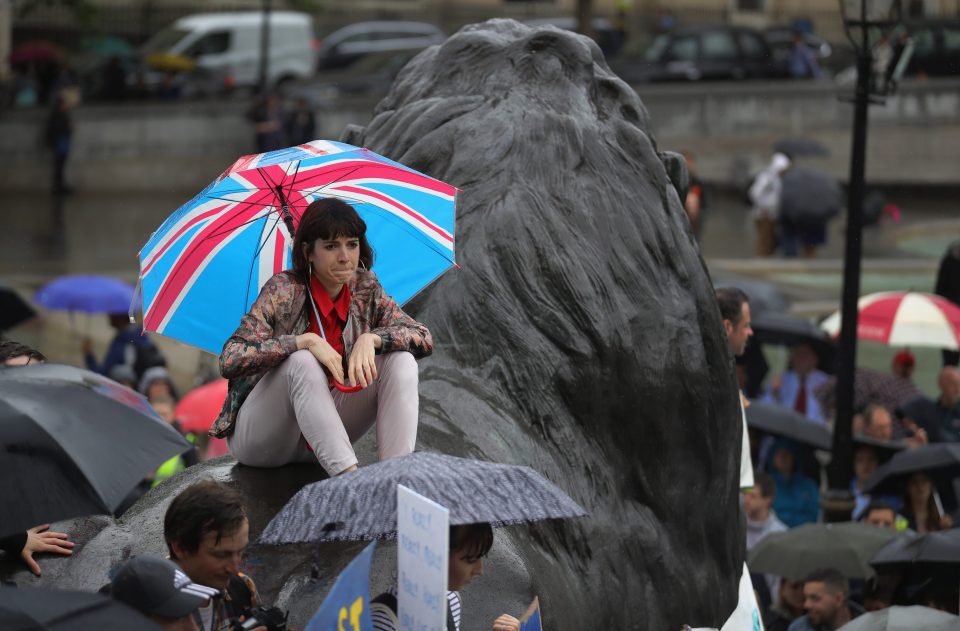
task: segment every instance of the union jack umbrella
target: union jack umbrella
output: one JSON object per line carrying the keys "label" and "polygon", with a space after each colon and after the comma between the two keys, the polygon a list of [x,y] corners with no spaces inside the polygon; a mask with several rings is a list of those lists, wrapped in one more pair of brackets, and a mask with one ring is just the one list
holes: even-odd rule
{"label": "union jack umbrella", "polygon": [[376,253],[374,269],[385,291],[401,305],[454,265],[455,188],[370,151],[339,142],[315,141],[299,146],[240,158],[197,196],[179,208],[153,234],[140,253],[140,279],[142,287],[145,330],[156,332],[218,354],[269,278],[292,265],[292,236],[306,207],[315,200],[333,196],[353,205],[367,225],[367,237]]}
{"label": "union jack umbrella", "polygon": [[[960,345],[960,307],[941,296],[926,293],[894,291],[870,294],[860,298],[858,302],[858,338],[880,342],[892,346],[930,347],[957,350]],[[821,326],[831,336],[839,335],[842,314],[838,311],[826,319]]]}

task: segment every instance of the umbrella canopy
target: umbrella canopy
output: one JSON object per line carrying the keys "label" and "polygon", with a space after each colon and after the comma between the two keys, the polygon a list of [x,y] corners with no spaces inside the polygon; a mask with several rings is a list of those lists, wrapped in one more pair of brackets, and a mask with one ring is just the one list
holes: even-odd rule
{"label": "umbrella canopy", "polygon": [[753,401],[746,409],[747,426],[777,436],[785,437],[817,449],[828,450],[832,449],[832,435],[827,428],[790,409],[774,404],[761,401]]}
{"label": "umbrella canopy", "polygon": [[[920,389],[909,379],[902,378],[895,375],[858,367],[854,374],[854,405],[855,409],[861,409],[872,403],[878,403],[892,411],[897,410],[905,403],[922,395]],[[814,389],[814,395],[825,413],[830,414],[836,408],[836,376]]]}
{"label": "umbrella canopy", "polygon": [[225,379],[218,379],[189,391],[180,401],[175,408],[175,415],[183,431],[198,432],[207,432],[219,414],[227,397],[228,381]]}
{"label": "umbrella canopy", "polygon": [[[879,342],[892,346],[930,347],[957,350],[960,346],[960,306],[938,295],[920,292],[891,291],[875,293],[860,297],[858,304],[858,338]],[[842,314],[838,311],[823,321],[821,328],[833,337],[839,336]]]}
{"label": "umbrella canopy", "polygon": [[773,151],[786,154],[792,157],[808,156],[815,157],[825,157],[830,155],[829,151],[824,145],[817,141],[805,138],[795,137],[789,137],[778,140],[773,146]]}
{"label": "umbrella canopy", "polygon": [[102,57],[128,57],[133,55],[135,51],[131,44],[126,40],[119,37],[111,36],[105,36],[101,37],[93,37],[85,38],[82,43],[82,48],[87,52]]}
{"label": "umbrella canopy", "polygon": [[48,309],[76,311],[91,313],[123,314],[128,312],[134,297],[134,287],[123,281],[110,277],[91,275],[72,275],[61,277],[41,287],[34,296],[35,302]]}
{"label": "umbrella canopy", "polygon": [[780,288],[772,283],[759,280],[743,278],[734,278],[719,281],[715,283],[715,288],[719,289],[725,287],[735,287],[741,290],[747,295],[752,316],[768,312],[783,312],[789,307],[790,301]]}
{"label": "umbrella canopy", "polygon": [[859,433],[853,435],[854,450],[860,446],[868,446],[873,448],[877,454],[880,463],[883,464],[887,462],[897,453],[907,448],[905,443],[897,441],[887,441],[876,439]]}
{"label": "umbrella canopy", "polygon": [[919,629],[926,631],[957,631],[960,627],[960,617],[949,613],[922,606],[894,606],[863,614],[840,628],[839,631],[915,631]]}
{"label": "umbrella canopy", "polygon": [[843,207],[842,189],[836,179],[830,174],[804,166],[796,166],[787,170],[781,177],[782,182],[780,215],[782,219],[799,224],[823,222],[837,215]]}
{"label": "umbrella canopy", "polygon": [[22,588],[0,588],[0,627],[6,631],[82,631],[93,629],[100,631],[128,631],[133,630],[160,631],[161,627],[142,614],[121,602],[96,593],[24,587]]}
{"label": "umbrella canopy", "polygon": [[9,60],[11,64],[16,65],[34,63],[40,63],[56,61],[60,59],[64,56],[64,52],[62,48],[52,43],[45,41],[39,40],[22,44],[14,49],[10,54]]}
{"label": "umbrella canopy", "polygon": [[825,332],[820,329],[807,319],[780,312],[765,311],[752,318],[751,326],[759,343],[770,344],[792,345],[806,342],[816,346],[832,347],[832,342]]}
{"label": "umbrella canopy", "polygon": [[268,525],[261,535],[260,542],[270,544],[372,539],[395,536],[397,527],[397,485],[401,484],[449,509],[451,525],[488,522],[496,526],[539,520],[582,516],[587,513],[563,491],[528,467],[507,465],[423,452],[419,452],[362,467],[356,472],[307,485],[290,500]]}
{"label": "umbrella canopy", "polygon": [[871,560],[871,565],[879,569],[896,566],[923,563],[948,565],[960,568],[960,529],[955,528],[949,530],[933,532],[911,539],[896,540],[878,550]]}
{"label": "umbrella canopy", "polygon": [[21,298],[19,294],[11,288],[0,284],[0,331],[10,329],[35,316],[36,314],[35,310]]}
{"label": "umbrella canopy", "polygon": [[867,493],[895,495],[903,493],[910,475],[917,472],[925,472],[931,476],[943,494],[952,495],[951,483],[954,477],[960,475],[960,443],[934,443],[899,452],[885,464],[879,467],[867,481],[863,491]]}
{"label": "umbrella canopy", "polygon": [[0,451],[4,454],[0,461],[0,536],[24,530],[35,525],[83,515],[112,513],[127,495],[146,475],[168,459],[189,449],[191,445],[175,430],[156,416],[145,399],[133,391],[97,374],[70,366],[45,363],[0,369]]}
{"label": "umbrella canopy", "polygon": [[401,305],[454,265],[454,216],[456,189],[367,150],[336,142],[316,141],[297,147],[241,158],[195,198],[181,207],[155,232],[139,254],[144,300],[144,327],[217,354],[270,277],[291,266],[292,236],[305,209],[314,200],[333,196],[354,206],[367,225],[367,238],[377,254],[374,269],[385,291]]}
{"label": "umbrella canopy", "polygon": [[874,554],[881,548],[897,537],[904,536],[891,529],[869,526],[855,522],[844,523],[805,524],[790,530],[769,535],[762,540],[749,553],[747,563],[752,572],[767,573],[793,580],[802,580],[815,570],[827,567],[835,568],[848,578],[865,579],[875,574],[869,563]]}

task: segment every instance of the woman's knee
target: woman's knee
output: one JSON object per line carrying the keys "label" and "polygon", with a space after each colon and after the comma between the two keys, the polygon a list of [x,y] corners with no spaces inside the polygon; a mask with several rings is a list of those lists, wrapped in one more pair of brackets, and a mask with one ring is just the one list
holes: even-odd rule
{"label": "woman's knee", "polygon": [[381,370],[393,381],[415,387],[418,383],[418,366],[416,360],[411,353],[404,351],[399,351],[387,354],[384,359],[384,365]]}
{"label": "woman's knee", "polygon": [[286,359],[282,365],[286,373],[291,376],[304,376],[313,379],[321,379],[326,383],[326,375],[322,367],[314,355],[308,350],[298,350],[293,353]]}

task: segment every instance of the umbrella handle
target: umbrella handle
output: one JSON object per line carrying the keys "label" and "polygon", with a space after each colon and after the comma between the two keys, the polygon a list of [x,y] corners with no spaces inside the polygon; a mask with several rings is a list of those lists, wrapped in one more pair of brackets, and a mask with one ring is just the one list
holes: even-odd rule
{"label": "umbrella handle", "polygon": [[932,494],[934,499],[935,505],[938,511],[938,517],[942,519],[945,514],[944,508],[939,493],[935,487]]}
{"label": "umbrella handle", "polygon": [[362,386],[358,384],[353,386],[348,386],[337,381],[333,379],[333,384],[335,388],[341,392],[346,393],[354,393],[358,392],[362,390]]}

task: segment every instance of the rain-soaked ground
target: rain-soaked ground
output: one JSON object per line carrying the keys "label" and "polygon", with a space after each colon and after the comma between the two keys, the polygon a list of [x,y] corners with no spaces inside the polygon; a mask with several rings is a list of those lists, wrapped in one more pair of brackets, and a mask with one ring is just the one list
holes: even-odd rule
{"label": "rain-soaked ground", "polygon": [[[59,199],[42,192],[34,195],[6,195],[1,213],[4,220],[0,233],[0,282],[14,286],[26,297],[47,281],[64,274],[102,273],[135,281],[137,270],[137,252],[152,232],[174,210],[193,195],[188,191],[165,194],[97,194],[80,191]],[[753,258],[754,238],[746,205],[735,195],[716,191],[711,194],[701,240],[702,251],[714,276],[741,275],[763,278],[781,286],[807,316],[835,308],[839,298],[843,244],[843,221],[831,221],[828,242],[816,261]],[[951,192],[936,193],[892,192],[888,197],[902,209],[902,221],[865,229],[862,293],[887,289],[932,290],[938,261],[948,243],[960,235],[960,218]],[[39,322],[7,332],[7,336],[38,346],[54,360],[80,363],[79,340],[89,334],[102,349],[112,336],[104,318],[47,312]],[[198,370],[211,370],[214,358],[189,347],[165,339],[160,345],[171,360],[177,382],[188,388]],[[926,380],[933,380],[937,351],[916,349],[919,361],[917,379],[928,391]],[[886,369],[890,348],[861,344],[861,363]]]}

